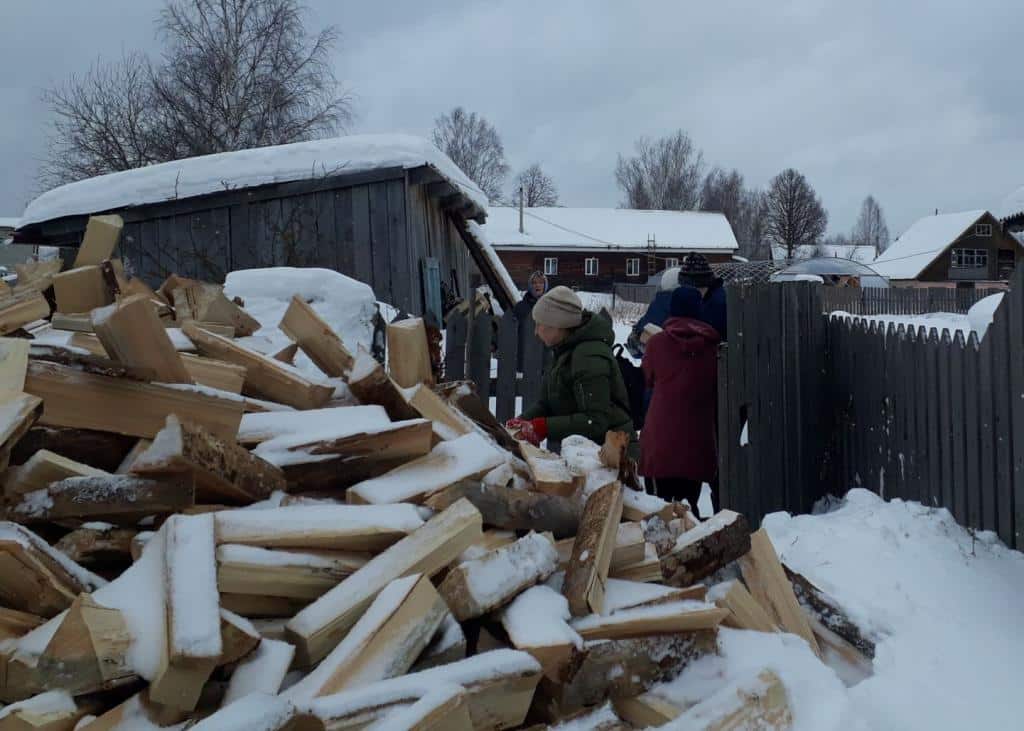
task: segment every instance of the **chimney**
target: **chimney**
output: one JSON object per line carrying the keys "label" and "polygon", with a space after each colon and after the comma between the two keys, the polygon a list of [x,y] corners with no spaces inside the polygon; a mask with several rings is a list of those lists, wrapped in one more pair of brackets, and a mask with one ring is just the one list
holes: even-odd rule
{"label": "chimney", "polygon": [[519,230],[520,234],[524,234],[524,189],[522,185],[520,185],[519,190]]}

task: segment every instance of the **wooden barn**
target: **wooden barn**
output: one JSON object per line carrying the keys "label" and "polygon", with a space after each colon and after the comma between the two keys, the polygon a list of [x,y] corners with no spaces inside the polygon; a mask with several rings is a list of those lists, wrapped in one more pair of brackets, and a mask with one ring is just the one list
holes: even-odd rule
{"label": "wooden barn", "polygon": [[371,285],[378,299],[411,313],[440,316],[454,297],[466,297],[471,287],[486,282],[504,308],[514,303],[519,296],[476,225],[486,217],[487,197],[445,156],[424,139],[402,135],[357,135],[191,158],[84,180],[50,190],[29,204],[14,235],[17,242],[73,247],[79,246],[89,214],[118,213],[126,220],[119,255],[133,272],[154,285],[171,273],[221,282],[229,271],[261,267],[292,266],[330,268]]}

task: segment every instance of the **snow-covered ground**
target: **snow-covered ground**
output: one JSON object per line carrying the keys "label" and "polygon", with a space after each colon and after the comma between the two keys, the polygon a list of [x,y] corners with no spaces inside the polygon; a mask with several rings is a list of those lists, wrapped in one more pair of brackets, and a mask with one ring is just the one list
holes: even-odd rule
{"label": "snow-covered ground", "polygon": [[657,691],[669,698],[692,700],[728,681],[768,667],[776,672],[788,688],[796,731],[854,731],[1001,729],[1020,728],[1019,670],[1024,651],[1024,555],[1004,547],[992,533],[973,534],[957,525],[948,511],[897,500],[886,502],[866,490],[854,489],[828,513],[792,517],[782,512],[768,516],[763,523],[783,561],[832,595],[877,642],[873,676],[848,689],[832,670],[819,663],[804,642],[793,635],[769,635],[725,629],[720,630],[721,656],[702,659]]}

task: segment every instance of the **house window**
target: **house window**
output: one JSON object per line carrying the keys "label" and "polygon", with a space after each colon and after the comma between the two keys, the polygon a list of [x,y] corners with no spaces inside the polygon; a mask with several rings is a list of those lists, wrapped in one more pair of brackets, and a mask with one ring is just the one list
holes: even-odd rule
{"label": "house window", "polygon": [[992,237],[992,225],[988,223],[982,224],[980,223],[975,225],[975,235],[981,237]]}
{"label": "house window", "polygon": [[585,276],[598,276],[598,258],[585,258]]}
{"label": "house window", "polygon": [[626,261],[626,272],[627,276],[632,277],[640,276],[640,258],[628,258]]}
{"label": "house window", "polygon": [[674,268],[679,266],[679,258],[671,257],[666,259],[666,268]]}
{"label": "house window", "polygon": [[558,259],[553,257],[544,259],[544,274],[548,276],[558,275]]}
{"label": "house window", "polygon": [[952,249],[951,269],[987,269],[988,265],[988,251],[983,249]]}

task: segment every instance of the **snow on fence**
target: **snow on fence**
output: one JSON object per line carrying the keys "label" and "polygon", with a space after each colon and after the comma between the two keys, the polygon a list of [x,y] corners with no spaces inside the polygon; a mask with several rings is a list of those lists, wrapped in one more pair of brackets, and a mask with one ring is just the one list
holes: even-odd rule
{"label": "snow on fence", "polygon": [[986,296],[1004,291],[1000,288],[965,289],[942,287],[900,288],[854,288],[826,287],[822,292],[824,312],[844,311],[856,315],[875,315],[879,314],[910,315],[938,312],[944,312],[966,314],[971,307]]}
{"label": "snow on fence", "polygon": [[924,328],[885,326],[862,319],[823,317],[824,302],[835,290],[804,283],[729,288],[729,342],[720,353],[720,474],[722,506],[745,513],[754,525],[771,511],[805,512],[825,493],[843,494],[849,487],[864,486],[887,498],[902,498],[949,509],[958,522],[970,528],[995,531],[1008,546],[1024,549],[1024,269],[1017,272],[983,339]]}

